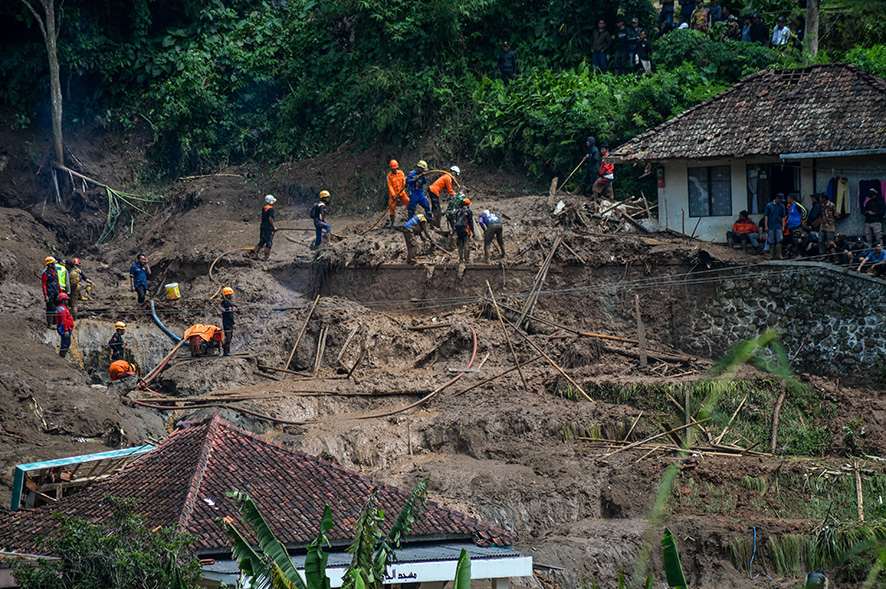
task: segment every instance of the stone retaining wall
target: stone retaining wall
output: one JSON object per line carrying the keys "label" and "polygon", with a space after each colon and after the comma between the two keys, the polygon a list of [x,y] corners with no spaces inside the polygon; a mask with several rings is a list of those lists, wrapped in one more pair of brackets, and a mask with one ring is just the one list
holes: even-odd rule
{"label": "stone retaining wall", "polygon": [[792,357],[802,345],[793,366],[796,371],[809,371],[817,374],[886,376],[886,281],[852,273],[845,273],[835,266],[812,262],[774,262],[770,265],[754,268],[755,277],[738,277],[720,283],[712,300],[704,301],[691,316],[683,341],[686,349],[715,358],[721,356],[736,342],[757,335],[771,326],[780,333],[787,352]]}

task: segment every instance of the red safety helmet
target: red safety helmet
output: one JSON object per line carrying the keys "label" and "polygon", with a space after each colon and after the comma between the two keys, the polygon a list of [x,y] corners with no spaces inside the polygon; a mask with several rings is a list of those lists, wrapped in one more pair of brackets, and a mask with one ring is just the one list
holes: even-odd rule
{"label": "red safety helmet", "polygon": [[392,159],[389,164],[391,169],[395,169],[399,168],[399,164],[398,164],[397,160]]}
{"label": "red safety helmet", "polygon": [[81,263],[80,259],[75,257],[75,258],[72,259],[73,264],[78,265],[82,264]]}
{"label": "red safety helmet", "polygon": [[69,300],[69,297],[67,293],[66,293],[63,292],[58,295],[57,296],[57,300],[61,301],[65,300]]}

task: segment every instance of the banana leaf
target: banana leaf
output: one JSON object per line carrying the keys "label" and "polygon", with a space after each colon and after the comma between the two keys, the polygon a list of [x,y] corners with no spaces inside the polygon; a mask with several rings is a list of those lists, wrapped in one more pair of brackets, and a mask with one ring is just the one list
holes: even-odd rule
{"label": "banana leaf", "polygon": [[687,589],[687,584],[677,549],[674,537],[669,529],[665,528],[664,532],[664,536],[661,542],[667,583],[669,587],[676,589]]}

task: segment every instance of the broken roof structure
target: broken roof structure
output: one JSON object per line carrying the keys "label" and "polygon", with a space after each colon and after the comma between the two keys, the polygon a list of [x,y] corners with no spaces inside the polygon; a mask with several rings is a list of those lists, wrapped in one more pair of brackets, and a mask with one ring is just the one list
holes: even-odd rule
{"label": "broken roof structure", "polygon": [[627,142],[611,154],[615,161],[624,163],[642,161],[693,160],[758,156],[793,156],[826,157],[835,153],[886,151],[886,81],[853,65],[839,64],[815,64],[804,68],[763,70],[747,76],[730,88],[674,117]]}
{"label": "broken roof structure", "polygon": [[[355,522],[371,490],[377,487],[380,508],[394,518],[410,494],[402,490],[376,481],[322,459],[291,449],[246,431],[216,417],[185,424],[154,449],[115,474],[70,497],[36,509],[9,512],[0,524],[0,551],[38,553],[37,536],[54,533],[60,526],[53,513],[62,513],[97,523],[110,515],[110,508],[100,500],[106,494],[138,500],[138,510],[148,527],[176,525],[200,538],[195,547],[201,557],[229,558],[229,541],[214,519],[227,516],[239,519],[237,504],[225,494],[236,489],[252,496],[279,540],[296,554],[315,538],[325,505],[329,503],[336,526],[326,534],[335,548],[350,544]],[[531,576],[531,559],[505,548],[514,541],[506,532],[428,500],[426,508],[416,520],[406,546],[437,543],[447,545],[441,558],[448,560],[453,543],[465,544],[515,565],[513,577],[528,567]],[[222,565],[218,573],[235,574]]]}

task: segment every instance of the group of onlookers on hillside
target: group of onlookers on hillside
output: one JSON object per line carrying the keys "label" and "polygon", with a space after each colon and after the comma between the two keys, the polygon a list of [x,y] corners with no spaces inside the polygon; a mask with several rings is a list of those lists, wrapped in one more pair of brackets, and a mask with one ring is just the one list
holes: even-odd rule
{"label": "group of onlookers on hillside", "polygon": [[[720,5],[718,0],[709,0],[710,5],[706,5],[705,0],[679,0],[680,8],[679,14],[675,10],[675,0],[661,0],[662,7],[658,17],[655,38],[659,38],[675,29],[692,29],[719,39],[754,43],[774,48],[800,47],[805,35],[805,18],[797,15],[792,30],[784,16],[778,15],[771,33],[762,14],[756,13],[737,17],[727,5]],[[593,67],[603,72],[611,70],[618,75],[636,72],[647,73],[653,70],[653,48],[649,32],[640,26],[639,18],[631,18],[629,23],[623,15],[616,19],[614,29],[610,29],[605,19],[600,18],[590,38],[591,56]],[[500,78],[507,84],[518,76],[517,55],[506,40],[497,59]]]}

